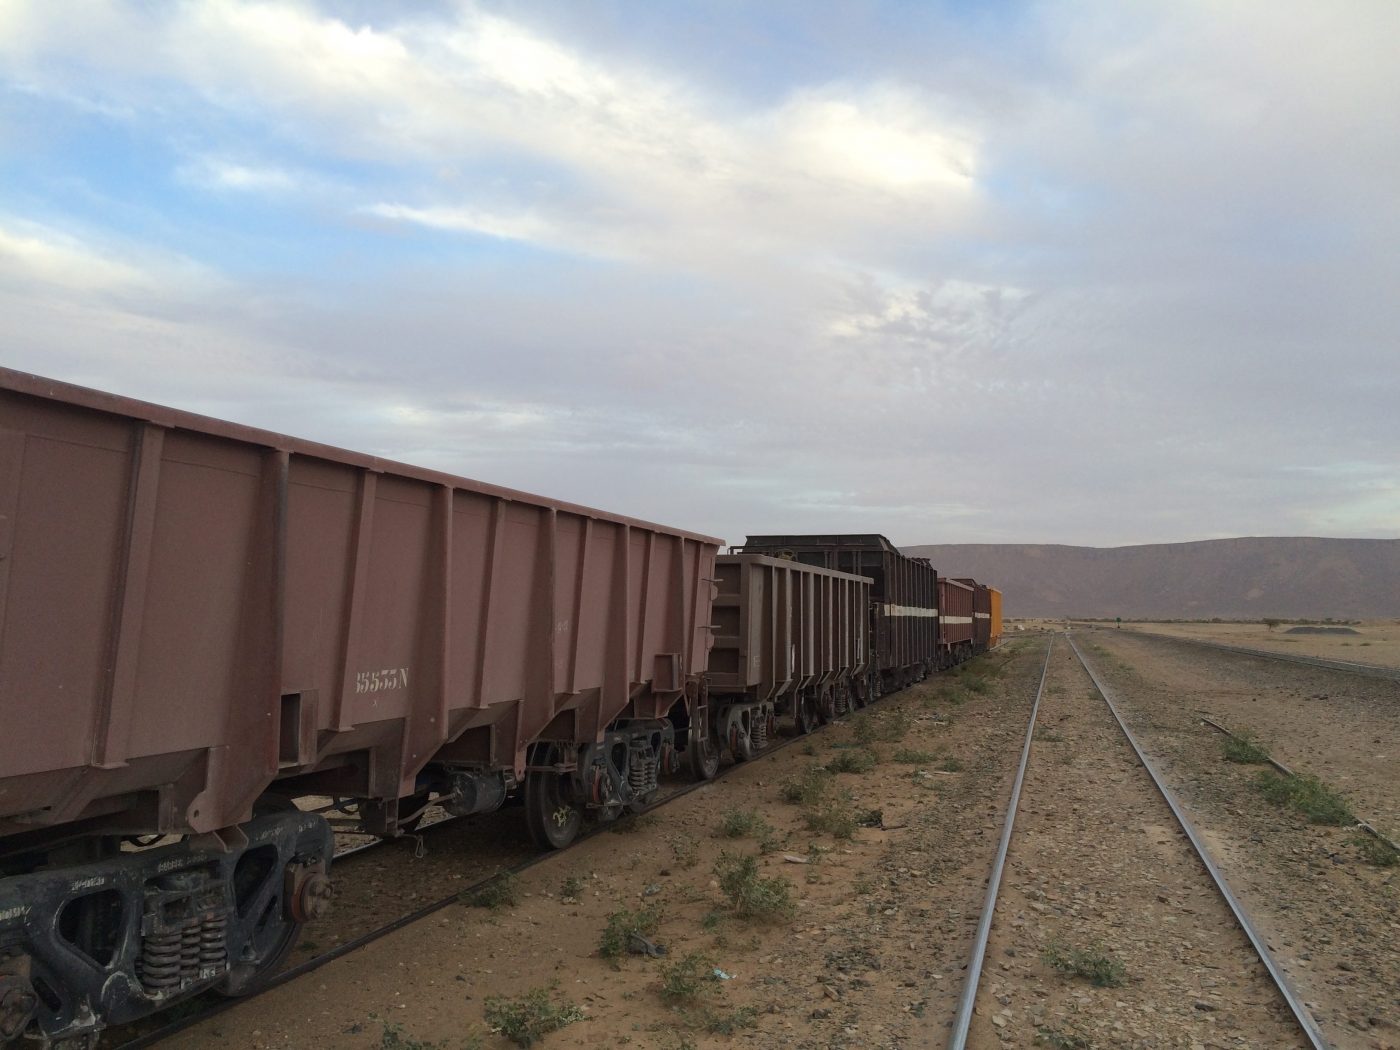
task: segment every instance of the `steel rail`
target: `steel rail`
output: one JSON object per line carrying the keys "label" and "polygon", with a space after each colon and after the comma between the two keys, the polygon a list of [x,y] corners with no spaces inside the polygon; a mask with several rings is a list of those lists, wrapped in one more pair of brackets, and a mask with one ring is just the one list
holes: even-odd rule
{"label": "steel rail", "polygon": [[1149,631],[1131,630],[1131,635],[1185,643],[1225,652],[1355,674],[1390,681],[1400,681],[1400,668],[1271,651]]}
{"label": "steel rail", "polygon": [[[1240,740],[1241,738],[1216,721],[1209,717],[1200,715],[1200,721],[1233,739]],[[1266,754],[1265,761],[1277,771],[1288,778],[1295,775],[1291,769],[1271,756]]]}
{"label": "steel rail", "polygon": [[1241,903],[1234,894],[1213,860],[1202,839],[1171,790],[1167,786],[1133,735],[1119,711],[1108,688],[1100,679],[1071,636],[1067,635],[1069,644],[1113,715],[1120,729],[1170,808],[1220,893],[1227,903],[1314,1050],[1330,1050],[1312,1014],[1294,990]]}
{"label": "steel rail", "polygon": [[[1382,833],[1368,821],[1353,814],[1356,827],[1369,834],[1387,846],[1393,851],[1400,853],[1400,845]],[[1205,724],[1217,730],[1226,736],[1236,740],[1244,739],[1217,721],[1207,716],[1201,715],[1200,720]],[[1298,776],[1292,769],[1266,753],[1265,761],[1284,776],[1293,777]]]}
{"label": "steel rail", "polygon": [[959,1000],[949,1044],[950,1050],[963,1050],[968,1036],[994,913],[1021,792],[1028,764],[1038,711],[1048,673],[1054,642],[1053,634],[1046,649],[1045,660],[1028,723],[1019,765],[1015,777],[1002,833],[992,868],[963,988]]}
{"label": "steel rail", "polygon": [[[250,994],[236,998],[214,999],[206,1010],[170,1021],[156,1029],[115,1045],[111,1050],[143,1050],[303,976],[468,897],[499,879],[520,874],[613,827],[616,821],[598,824],[578,836],[567,849],[538,853],[513,866],[503,869],[431,902],[276,974]],[[784,738],[770,745],[747,761],[735,762],[721,769],[714,778],[685,784],[641,809],[636,815],[647,814],[744,769],[824,730],[829,726],[819,726],[810,733]],[[370,843],[336,856],[335,861],[373,847],[378,843]],[[866,706],[905,691],[900,689],[882,695]],[[434,822],[434,827],[462,817]],[[855,713],[853,708],[845,717]]]}

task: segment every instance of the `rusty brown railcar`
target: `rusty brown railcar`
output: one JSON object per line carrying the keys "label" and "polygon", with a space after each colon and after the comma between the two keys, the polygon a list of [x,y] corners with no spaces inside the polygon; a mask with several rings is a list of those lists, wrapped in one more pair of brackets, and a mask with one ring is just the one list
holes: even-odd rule
{"label": "rusty brown railcar", "polygon": [[938,580],[940,639],[940,669],[946,669],[973,656],[974,638],[974,586],[962,581],[940,576]]}
{"label": "rusty brown railcar", "polygon": [[791,557],[800,562],[871,578],[871,625],[872,645],[871,668],[856,699],[862,702],[920,679],[936,667],[938,656],[937,574],[927,559],[906,557],[883,536],[878,534],[826,535],[752,535],[735,551]]}
{"label": "rusty brown railcar", "polygon": [[730,554],[716,559],[717,592],[714,602],[714,645],[710,652],[707,682],[716,741],[741,761],[765,747],[776,732],[779,718],[790,719],[798,733],[808,733],[817,723],[830,721],[849,708],[855,682],[864,681],[869,662],[868,619],[871,582],[869,578],[756,554]]}
{"label": "rusty brown railcar", "polygon": [[[30,998],[33,1024],[50,1037],[81,1035],[99,1022],[137,1016],[202,986],[250,987],[288,947],[296,925],[321,900],[331,839],[323,818],[286,809],[284,799],[313,793],[353,801],[366,831],[389,836],[433,799],[460,813],[486,811],[521,789],[532,834],[552,846],[571,839],[585,811],[606,819],[646,799],[703,722],[716,539],[0,369],[0,946],[14,949],[0,982],[40,982],[54,994]],[[187,835],[182,845],[111,857],[122,835]],[[197,961],[166,960],[166,943],[205,933],[208,952]],[[168,919],[154,934],[142,933],[142,914],[153,906]]]}
{"label": "rusty brown railcar", "polygon": [[957,582],[965,584],[973,588],[973,643],[974,653],[979,654],[988,650],[991,644],[992,597],[989,587],[970,578],[959,578]]}

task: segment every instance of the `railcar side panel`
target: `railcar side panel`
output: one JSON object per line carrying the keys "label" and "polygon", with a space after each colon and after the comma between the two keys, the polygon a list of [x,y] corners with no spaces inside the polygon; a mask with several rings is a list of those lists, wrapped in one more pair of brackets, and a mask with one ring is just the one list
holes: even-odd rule
{"label": "railcar side panel", "polygon": [[708,665],[710,583],[718,540],[0,369],[0,731],[0,835],[99,817],[122,831],[208,831],[241,822],[274,779],[334,769],[341,792],[391,799],[413,792],[417,773],[433,760],[520,772],[534,734],[587,744],[617,717],[662,718]]}
{"label": "railcar side panel", "polygon": [[966,583],[945,577],[939,577],[938,582],[940,598],[940,620],[943,644],[953,646],[972,643],[974,636],[974,589]]}
{"label": "railcar side panel", "polygon": [[716,561],[717,591],[713,608],[717,627],[707,675],[711,694],[743,695],[753,700],[767,700],[832,681],[839,675],[860,675],[865,669],[866,627],[870,580],[852,575],[754,554],[721,555]]}
{"label": "railcar side panel", "polygon": [[992,610],[990,588],[970,578],[960,578],[959,582],[969,585],[973,588],[973,629],[974,650],[979,653],[987,650],[990,646]]}
{"label": "railcar side panel", "polygon": [[[125,536],[129,431],[118,423],[26,401],[0,389],[0,726],[16,730],[0,732],[0,817],[50,804],[65,771],[84,766],[92,756],[99,713],[108,696],[111,610],[118,594],[117,581],[105,570],[123,544]],[[27,784],[21,778],[54,774],[48,782]],[[64,639],[62,652],[53,642]]]}
{"label": "railcar side panel", "polygon": [[739,552],[789,556],[801,562],[871,578],[872,667],[889,679],[915,677],[934,667],[938,658],[937,573],[927,560],[906,557],[882,535],[766,535],[749,537]]}

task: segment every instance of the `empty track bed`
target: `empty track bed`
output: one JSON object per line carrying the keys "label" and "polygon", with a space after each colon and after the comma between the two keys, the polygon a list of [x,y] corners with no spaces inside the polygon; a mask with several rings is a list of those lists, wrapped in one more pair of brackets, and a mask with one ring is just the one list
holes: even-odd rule
{"label": "empty track bed", "polygon": [[1283,652],[1246,646],[1240,646],[1177,635],[1167,635],[1149,631],[1135,630],[1134,635],[1205,649],[1294,665],[1300,667],[1310,667],[1400,682],[1400,669],[1380,664]]}
{"label": "empty track bed", "polygon": [[[1400,862],[1350,822],[1362,817],[1392,841],[1400,832],[1400,685],[1377,678],[1191,646],[1109,629],[1076,633],[1081,648],[1117,698],[1120,710],[1210,843],[1213,854],[1311,1009],[1328,1043],[1346,1050],[1397,1050],[1400,1040]],[[1304,777],[1308,790],[1294,801],[1278,798],[1278,774],[1262,757],[1229,750],[1227,739],[1202,720],[1207,717],[1237,734],[1249,736],[1263,753]]]}
{"label": "empty track bed", "polygon": [[1316,1047],[1278,985],[1122,729],[1070,643],[1056,639],[1048,662],[1014,826],[993,914],[979,978],[965,993],[965,1004],[976,1004],[971,1014],[955,1022],[947,1045],[979,1048],[1044,1045],[1060,1047]]}

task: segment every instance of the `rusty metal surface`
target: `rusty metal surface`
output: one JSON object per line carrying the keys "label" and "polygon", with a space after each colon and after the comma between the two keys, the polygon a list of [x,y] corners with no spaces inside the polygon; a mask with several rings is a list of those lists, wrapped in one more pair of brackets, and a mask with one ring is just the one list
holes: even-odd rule
{"label": "rusty metal surface", "polygon": [[990,588],[970,578],[960,578],[956,581],[973,587],[974,645],[979,652],[990,647],[991,637],[992,602]]}
{"label": "rusty metal surface", "polygon": [[820,687],[840,677],[863,676],[868,658],[868,616],[871,582],[869,578],[756,554],[721,555],[716,562],[717,591],[712,615],[716,626],[707,675],[711,694],[742,695],[751,700],[767,700],[796,691]]}
{"label": "rusty metal surface", "polygon": [[940,619],[940,643],[947,648],[972,643],[974,636],[974,588],[966,583],[945,577],[939,577],[938,584]]}
{"label": "rusty metal surface", "polygon": [[417,772],[431,759],[520,772],[526,744],[547,727],[556,738],[592,741],[617,716],[662,716],[706,667],[716,539],[0,369],[0,835],[99,816],[110,830],[206,831],[239,822],[272,780],[320,771],[345,793],[392,799],[412,792]]}
{"label": "rusty metal surface", "polygon": [[872,621],[875,669],[888,674],[936,663],[938,650],[937,574],[927,559],[906,557],[886,537],[876,534],[825,534],[817,535],[752,535],[735,552],[790,555],[800,562],[869,577],[872,581]]}

